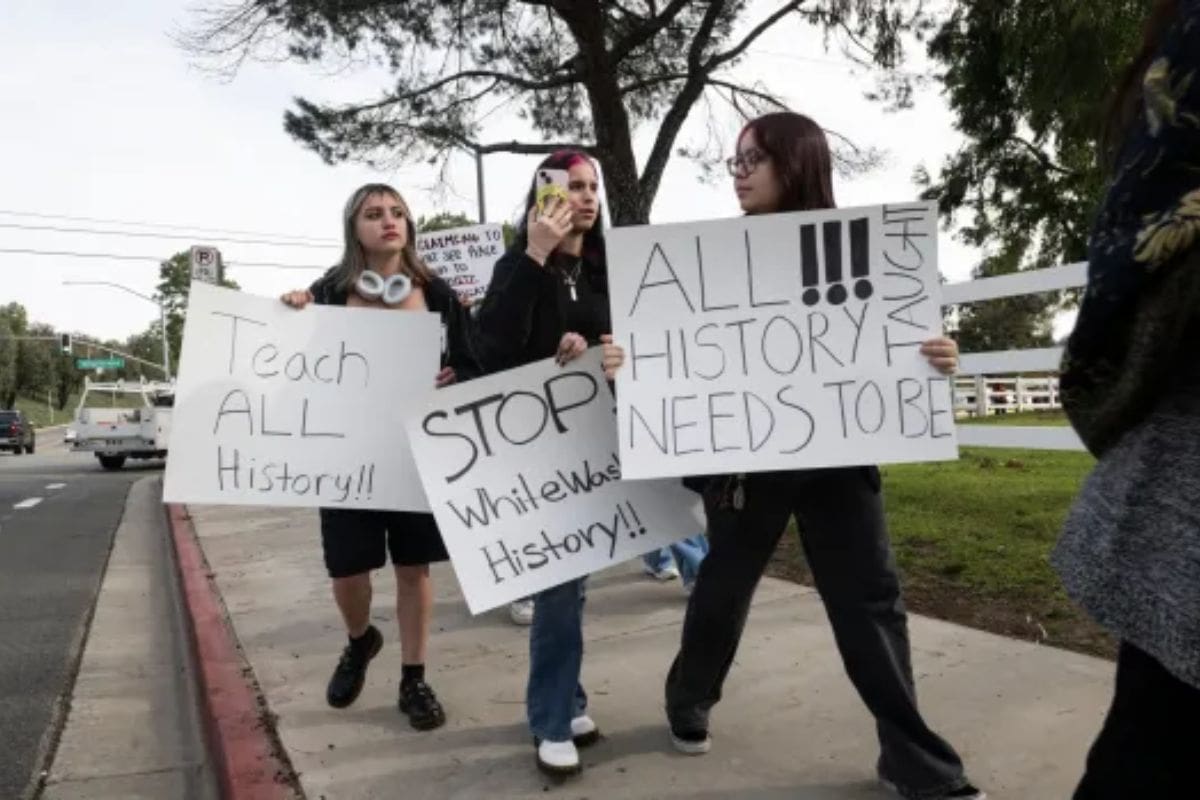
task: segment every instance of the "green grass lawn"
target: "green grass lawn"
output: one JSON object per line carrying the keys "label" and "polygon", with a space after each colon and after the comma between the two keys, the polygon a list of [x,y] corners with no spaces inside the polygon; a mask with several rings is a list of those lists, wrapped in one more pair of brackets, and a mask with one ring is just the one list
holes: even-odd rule
{"label": "green grass lawn", "polygon": [[960,424],[1012,426],[1067,426],[1069,423],[1064,412],[1060,410],[1047,410],[1005,414],[1000,414],[984,417],[965,417],[955,420]]}
{"label": "green grass lawn", "polygon": [[[908,604],[912,610],[999,633],[1111,657],[1113,642],[1068,600],[1048,559],[1067,512],[1094,460],[1086,453],[963,447],[960,461],[884,466],[884,493],[890,534],[903,577]],[[795,536],[786,536],[770,568],[777,576],[807,582],[807,571]]]}
{"label": "green grass lawn", "polygon": [[73,419],[76,407],[79,399],[78,395],[71,396],[63,411],[56,408],[49,409],[45,399],[37,400],[22,397],[18,397],[14,408],[23,412],[33,423],[37,428],[66,423]]}
{"label": "green grass lawn", "polygon": [[[18,397],[15,405],[16,409],[25,413],[38,428],[72,422],[79,402],[79,394],[73,394],[69,399],[64,409],[48,409],[45,399],[37,400],[24,397]],[[138,393],[114,393],[92,392],[88,398],[88,406],[97,408],[114,407],[137,408],[143,405],[142,396]]]}

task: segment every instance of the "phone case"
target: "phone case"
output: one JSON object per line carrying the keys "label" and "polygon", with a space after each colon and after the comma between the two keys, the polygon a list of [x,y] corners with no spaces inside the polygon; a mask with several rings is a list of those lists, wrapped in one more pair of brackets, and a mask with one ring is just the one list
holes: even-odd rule
{"label": "phone case", "polygon": [[539,170],[537,178],[537,187],[535,197],[538,213],[544,211],[546,204],[551,197],[557,197],[563,200],[568,200],[567,181],[567,173],[563,170]]}

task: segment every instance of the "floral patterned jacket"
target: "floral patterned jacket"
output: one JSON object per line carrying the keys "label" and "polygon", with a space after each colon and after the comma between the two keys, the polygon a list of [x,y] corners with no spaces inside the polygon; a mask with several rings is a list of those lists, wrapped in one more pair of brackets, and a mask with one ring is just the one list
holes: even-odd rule
{"label": "floral patterned jacket", "polygon": [[1197,336],[1200,316],[1200,0],[1181,0],[1177,19],[1167,31],[1143,78],[1141,106],[1128,131],[1117,159],[1117,169],[1093,229],[1089,247],[1089,280],[1075,328],[1067,343],[1062,372],[1063,403],[1071,421],[1093,454],[1102,455],[1119,437],[1147,414],[1182,359],[1200,359],[1200,342],[1187,340]]}

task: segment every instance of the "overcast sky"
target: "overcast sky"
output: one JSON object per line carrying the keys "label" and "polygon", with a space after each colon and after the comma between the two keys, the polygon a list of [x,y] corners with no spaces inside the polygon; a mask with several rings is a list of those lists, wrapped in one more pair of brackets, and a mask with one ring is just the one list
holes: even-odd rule
{"label": "overcast sky", "polygon": [[[248,292],[271,295],[306,284],[338,256],[338,248],[262,245],[229,241],[271,235],[337,243],[341,205],[356,186],[371,179],[391,182],[405,194],[417,215],[456,210],[475,216],[474,159],[457,158],[441,195],[428,190],[437,182],[432,167],[417,165],[382,174],[357,165],[327,166],[284,134],[281,115],[293,96],[330,100],[372,97],[382,84],[378,73],[323,75],[319,69],[285,64],[247,64],[232,82],[223,82],[193,66],[169,35],[189,23],[188,3],[171,0],[124,0],[115,4],[69,0],[6,0],[0,13],[0,105],[5,111],[0,144],[0,248],[82,252],[163,258],[196,242],[219,245],[227,262],[262,262],[315,267],[311,269],[232,267],[228,273]],[[820,35],[790,21],[764,37],[734,74],[743,81],[762,80],[823,125],[888,152],[886,167],[854,180],[837,180],[837,198],[842,207],[909,200],[917,194],[911,176],[918,164],[936,168],[960,141],[936,85],[918,94],[915,109],[891,115],[862,97],[871,79],[852,70],[839,50],[824,51]],[[123,338],[146,327],[158,314],[153,304],[110,288],[63,286],[65,280],[109,280],[152,295],[158,274],[155,262],[0,253],[0,302],[22,302],[31,319],[105,338]],[[739,214],[728,179],[704,185],[694,164],[673,158],[652,211],[653,223],[705,219]],[[514,216],[536,158],[496,155],[486,157],[486,200],[491,222]],[[940,265],[949,280],[965,280],[979,255],[944,235],[940,243]],[[483,141],[530,136],[510,111],[490,116]],[[28,229],[37,226],[140,232],[137,237]],[[703,135],[703,111],[698,105],[679,145]],[[732,114],[719,118],[719,127],[730,135],[739,127]],[[75,221],[27,215],[91,218],[143,225]],[[638,135],[639,156],[647,151],[652,131]],[[195,233],[197,228],[247,232],[240,234]],[[145,228],[145,223],[185,229]]]}

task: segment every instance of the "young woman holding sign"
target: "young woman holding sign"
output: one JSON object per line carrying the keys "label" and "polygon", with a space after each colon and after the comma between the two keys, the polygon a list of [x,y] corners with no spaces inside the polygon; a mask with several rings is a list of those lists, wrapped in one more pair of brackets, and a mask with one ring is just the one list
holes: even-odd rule
{"label": "young woman holding sign", "polygon": [[[734,658],[757,584],[791,517],[797,518],[804,552],[825,605],[849,677],[876,719],[882,752],[877,765],[879,777],[907,798],[981,798],[985,796],[967,781],[957,752],[927,726],[916,706],[904,605],[885,526],[878,468],[866,467],[797,470],[701,479],[711,545],[689,600],[680,649],[666,680],[666,703],[673,745],[687,755],[709,751],[708,719]],[[834,208],[830,153],[824,131],[807,117],[792,113],[773,113],[749,122],[739,137],[737,154],[728,163],[740,204],[747,215]],[[956,371],[958,347],[951,339],[939,338],[927,341],[921,349],[931,365],[947,375]]]}
{"label": "young woman holding sign", "polygon": [[[402,674],[399,690],[399,708],[419,731],[437,728],[445,722],[445,711],[425,679],[424,665],[433,603],[428,564],[449,558],[431,513],[322,508],[320,514],[324,559],[349,639],[327,688],[327,702],[336,709],[350,705],[360,695],[369,663],[381,649],[384,637],[369,621],[372,594],[371,571],[383,567],[390,553],[397,584],[396,611],[402,650]],[[340,262],[308,288],[283,295],[283,302],[299,310],[311,303],[371,309],[432,311],[440,314],[444,328],[442,368],[432,381],[439,387],[479,374],[467,328],[469,319],[455,292],[425,266],[415,251],[416,232],[412,214],[398,191],[384,184],[366,184],[349,197],[343,216],[344,253]]]}
{"label": "young woman holding sign", "polygon": [[[564,364],[583,354],[590,345],[603,344],[605,370],[610,376],[623,361],[623,351],[611,343],[604,237],[599,222],[599,173],[589,157],[578,151],[560,151],[548,157],[537,169],[514,244],[496,264],[487,293],[478,307],[479,345],[483,364],[490,373],[553,357]],[[580,771],[578,748],[598,740],[598,729],[586,712],[588,699],[579,681],[583,651],[582,618],[585,579],[576,579],[535,595],[530,640],[530,672],[527,689],[527,714],[537,749],[537,764],[543,771],[560,776]],[[551,171],[566,171],[565,196],[552,196],[539,204],[537,189],[557,173]]]}

